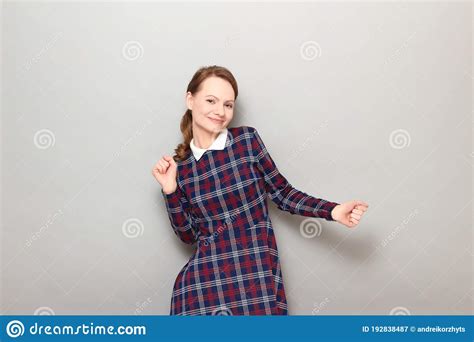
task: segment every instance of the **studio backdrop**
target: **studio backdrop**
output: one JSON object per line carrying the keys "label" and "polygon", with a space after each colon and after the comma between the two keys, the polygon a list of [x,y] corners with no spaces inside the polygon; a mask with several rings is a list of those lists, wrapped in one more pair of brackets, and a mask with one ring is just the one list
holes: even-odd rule
{"label": "studio backdrop", "polygon": [[340,203],[354,199],[365,200],[371,207],[355,229],[321,219],[303,217],[282,211],[268,198],[278,246],[290,315],[447,314],[472,314],[472,176],[473,172],[472,117],[472,7],[471,3],[349,2],[264,2],[260,3],[186,2],[6,2],[2,5],[2,123],[1,314],[29,314],[169,314],[172,286],[177,274],[195,252],[195,246],[183,244],[172,231],[158,183],[151,175],[152,165],[182,142],[179,124],[185,109],[185,89],[194,72],[203,65],[222,65],[232,71],[240,88],[231,127],[248,126],[257,128],[279,170],[297,190]]}

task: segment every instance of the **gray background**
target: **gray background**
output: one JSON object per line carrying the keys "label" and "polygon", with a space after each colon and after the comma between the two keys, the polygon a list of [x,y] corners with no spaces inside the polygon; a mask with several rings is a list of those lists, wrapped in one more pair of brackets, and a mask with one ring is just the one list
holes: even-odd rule
{"label": "gray background", "polygon": [[150,170],[163,154],[170,154],[180,141],[179,122],[185,108],[184,96],[187,83],[199,66],[216,64],[228,67],[236,76],[240,89],[233,126],[256,126],[283,175],[298,189],[318,197],[340,202],[362,198],[371,207],[355,230],[336,223],[313,219],[318,235],[307,239],[304,233],[305,218],[280,211],[269,201],[282,263],[290,314],[472,314],[472,272],[472,101],[472,5],[468,3],[233,3],[47,3],[5,2],[2,13],[2,170],[1,314],[168,314],[174,278],[194,251],[173,235],[158,185]]}

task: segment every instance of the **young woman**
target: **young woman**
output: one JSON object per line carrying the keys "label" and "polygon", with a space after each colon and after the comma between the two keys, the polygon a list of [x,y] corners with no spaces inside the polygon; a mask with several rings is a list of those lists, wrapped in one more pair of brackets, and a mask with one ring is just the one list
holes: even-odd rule
{"label": "young woman", "polygon": [[369,206],[366,202],[355,200],[341,204],[313,197],[294,188],[278,170],[256,129],[249,126],[227,128],[232,119],[238,91],[237,82],[229,70],[218,66],[209,66],[198,69],[187,87],[186,102],[188,108],[181,121],[181,130],[184,140],[175,150],[176,156],[164,155],[153,168],[152,173],[161,186],[161,191],[173,230],[183,242],[197,245],[195,253],[180,271],[174,284],[171,302],[170,315],[287,315],[288,311],[278,251],[266,200],[267,195],[276,203],[279,209],[298,215],[323,218],[329,221],[336,221],[348,227],[355,227]]}

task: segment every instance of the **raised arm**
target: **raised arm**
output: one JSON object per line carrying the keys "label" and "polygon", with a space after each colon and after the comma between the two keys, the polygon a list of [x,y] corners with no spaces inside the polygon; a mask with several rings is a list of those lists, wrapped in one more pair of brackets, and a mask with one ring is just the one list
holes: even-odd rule
{"label": "raised arm", "polygon": [[161,190],[164,199],[168,214],[168,216],[175,234],[184,242],[188,244],[193,244],[197,241],[198,237],[192,224],[192,218],[189,211],[189,204],[186,198],[182,192],[179,186],[177,186],[174,192],[167,194]]}
{"label": "raised arm", "polygon": [[257,161],[258,168],[264,177],[266,190],[273,202],[276,203],[279,209],[295,214],[303,216],[316,217],[323,218],[329,221],[335,221],[331,214],[332,209],[340,203],[328,201],[320,198],[314,197],[304,192],[295,189],[279,171],[275,163],[268,152],[263,142],[256,129],[252,128],[253,132],[252,145],[252,149]]}

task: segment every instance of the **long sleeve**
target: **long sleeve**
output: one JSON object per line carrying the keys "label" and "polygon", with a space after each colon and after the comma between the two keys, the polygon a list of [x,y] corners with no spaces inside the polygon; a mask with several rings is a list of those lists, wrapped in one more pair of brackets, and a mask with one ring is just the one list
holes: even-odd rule
{"label": "long sleeve", "polygon": [[192,217],[189,211],[189,204],[187,200],[179,186],[178,185],[175,192],[168,194],[164,193],[162,188],[161,191],[164,199],[168,214],[168,216],[175,234],[184,242],[188,244],[192,244],[196,242],[198,238],[192,223]]}
{"label": "long sleeve", "polygon": [[253,134],[252,143],[252,149],[257,162],[257,167],[264,177],[266,190],[273,202],[277,204],[278,208],[284,211],[303,216],[316,217],[323,218],[329,221],[334,221],[331,214],[332,209],[339,204],[315,197],[294,188],[288,181],[279,171],[275,163],[268,152],[263,142],[256,129],[252,127]]}

